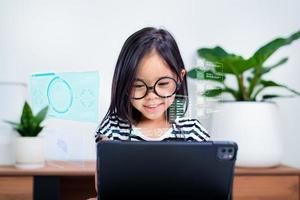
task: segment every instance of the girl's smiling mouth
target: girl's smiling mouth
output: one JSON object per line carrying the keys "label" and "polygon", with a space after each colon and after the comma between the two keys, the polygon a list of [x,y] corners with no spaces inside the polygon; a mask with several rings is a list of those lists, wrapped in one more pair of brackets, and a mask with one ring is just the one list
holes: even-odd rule
{"label": "girl's smiling mouth", "polygon": [[145,105],[142,106],[144,107],[146,111],[151,112],[155,112],[165,103],[161,103],[157,104]]}

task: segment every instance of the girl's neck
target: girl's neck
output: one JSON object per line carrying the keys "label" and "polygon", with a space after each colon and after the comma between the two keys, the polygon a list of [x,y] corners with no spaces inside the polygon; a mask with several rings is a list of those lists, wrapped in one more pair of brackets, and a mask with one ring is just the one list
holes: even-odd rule
{"label": "girl's neck", "polygon": [[170,127],[170,123],[164,118],[162,118],[154,120],[149,119],[145,118],[143,118],[136,126],[137,128],[152,129],[157,129],[168,128]]}

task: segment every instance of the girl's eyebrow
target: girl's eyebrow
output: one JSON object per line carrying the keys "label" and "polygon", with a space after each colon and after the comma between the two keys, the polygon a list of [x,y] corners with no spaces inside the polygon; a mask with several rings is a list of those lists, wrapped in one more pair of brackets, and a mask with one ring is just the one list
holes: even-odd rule
{"label": "girl's eyebrow", "polygon": [[[154,77],[156,78],[152,80],[157,80],[163,77],[175,78],[169,75],[167,75],[165,76]],[[135,78],[135,80],[146,81],[151,81],[149,79],[137,78]]]}
{"label": "girl's eyebrow", "polygon": [[[144,82],[148,84],[151,82],[154,82],[148,79],[136,78],[135,81],[140,81]],[[158,80],[158,78],[153,80],[156,80],[154,81]]]}
{"label": "girl's eyebrow", "polygon": [[144,79],[138,78],[133,79],[135,80],[139,80],[144,81]]}

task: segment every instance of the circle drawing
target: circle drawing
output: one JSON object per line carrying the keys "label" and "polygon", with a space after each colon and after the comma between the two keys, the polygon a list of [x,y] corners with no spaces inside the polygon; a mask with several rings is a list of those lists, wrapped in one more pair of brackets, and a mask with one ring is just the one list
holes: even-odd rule
{"label": "circle drawing", "polygon": [[60,113],[65,113],[69,110],[72,105],[73,101],[73,94],[72,89],[68,83],[63,79],[57,76],[51,80],[48,86],[47,92],[48,102],[51,107],[55,112]]}

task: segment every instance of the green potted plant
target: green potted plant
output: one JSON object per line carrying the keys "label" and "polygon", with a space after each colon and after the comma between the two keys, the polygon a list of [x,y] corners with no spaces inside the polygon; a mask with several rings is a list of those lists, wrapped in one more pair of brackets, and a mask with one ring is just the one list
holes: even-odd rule
{"label": "green potted plant", "polygon": [[[202,95],[206,97],[215,97],[224,93],[227,93],[233,97],[233,101],[222,101],[219,105],[220,112],[213,113],[211,117],[211,129],[212,139],[221,140],[227,139],[236,141],[239,146],[239,153],[237,161],[238,166],[268,167],[278,165],[280,161],[282,153],[280,118],[278,112],[278,107],[274,102],[268,101],[273,98],[282,97],[288,97],[300,95],[300,93],[283,84],[278,83],[272,80],[265,79],[265,75],[269,74],[273,70],[287,62],[288,58],[283,58],[273,65],[269,66],[265,64],[268,59],[275,52],[282,47],[290,44],[300,37],[300,31],[299,31],[286,38],[277,38],[266,44],[257,50],[250,58],[246,59],[241,56],[229,53],[219,46],[212,48],[200,48],[197,52],[199,57],[212,63],[219,63],[211,70],[204,70],[200,68],[193,68],[187,73],[190,78],[202,80],[209,79],[218,83],[216,88],[203,91]],[[270,88],[276,87],[288,90],[292,94],[284,95],[265,92]],[[236,87],[229,86],[225,79],[230,76],[236,80]],[[218,77],[210,79],[205,77],[214,77]]]}
{"label": "green potted plant", "polygon": [[25,102],[20,120],[20,122],[16,122],[6,121],[8,123],[12,125],[14,129],[18,132],[20,137],[17,137],[15,144],[16,167],[23,168],[35,168],[44,166],[44,142],[42,137],[39,137],[40,132],[43,130],[43,126],[41,124],[47,116],[48,107],[43,108],[41,111],[34,115],[31,108],[27,102]]}

